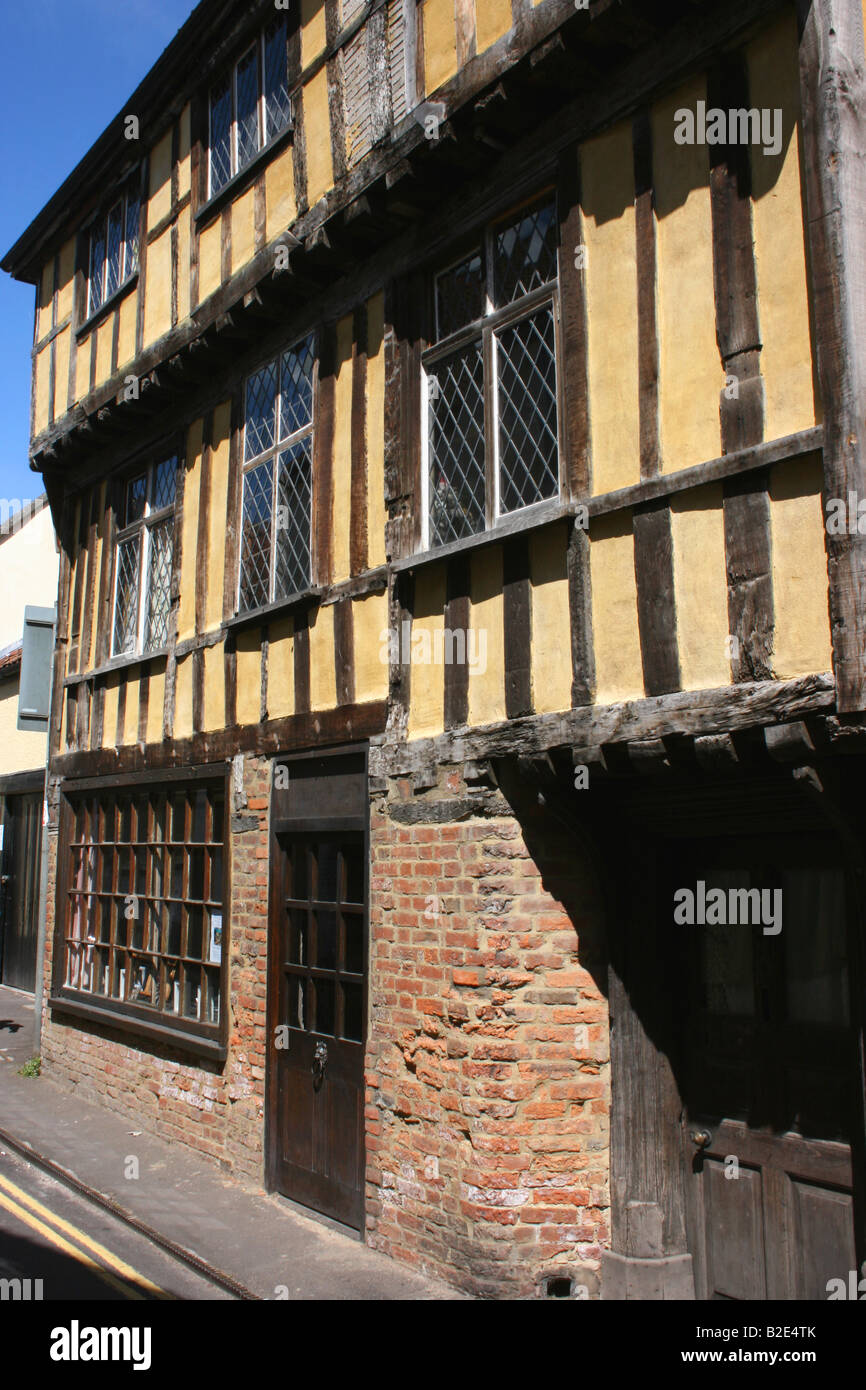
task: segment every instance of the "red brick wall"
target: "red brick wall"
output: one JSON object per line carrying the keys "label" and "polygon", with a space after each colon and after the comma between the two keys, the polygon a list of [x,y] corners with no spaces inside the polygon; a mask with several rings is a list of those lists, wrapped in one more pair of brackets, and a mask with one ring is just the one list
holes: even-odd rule
{"label": "red brick wall", "polygon": [[[42,1056],[45,1076],[135,1120],[142,1127],[216,1158],[231,1170],[261,1182],[263,1175],[264,1089],[267,963],[269,759],[244,757],[241,784],[230,793],[226,822],[229,827],[230,881],[229,1021],[228,1056],[224,1063],[203,1062],[156,1042],[137,1047],[131,1034],[43,1010]],[[46,935],[45,998],[50,992],[55,910],[54,888],[57,857],[57,834],[50,836],[48,913]]]}
{"label": "red brick wall", "polygon": [[549,827],[533,858],[512,810],[496,792],[478,800],[479,814],[467,814],[467,790],[454,771],[442,773],[440,786],[415,797],[404,781],[373,797],[371,824],[371,1020],[368,1051],[368,1243],[480,1295],[525,1297],[545,1293],[547,1275],[571,1276],[582,1298],[597,1295],[601,1251],[608,1243],[608,1013],[598,952],[601,916],[593,870],[566,836]]}

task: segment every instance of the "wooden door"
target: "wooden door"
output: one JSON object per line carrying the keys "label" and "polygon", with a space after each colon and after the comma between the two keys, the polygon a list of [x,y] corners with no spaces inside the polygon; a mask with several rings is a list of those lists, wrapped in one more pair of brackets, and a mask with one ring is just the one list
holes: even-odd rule
{"label": "wooden door", "polygon": [[364,1043],[366,1032],[367,935],[367,855],[365,834],[360,831],[319,829],[305,833],[296,831],[279,835],[275,873],[276,1019],[275,1074],[274,1111],[269,1124],[270,1163],[273,1185],[287,1196],[360,1230],[363,1217],[364,1167]]}
{"label": "wooden door", "polygon": [[[851,922],[845,871],[830,842],[790,836],[779,839],[688,847],[675,872],[681,886],[723,890],[723,902],[732,903],[731,890],[759,889],[766,913],[759,922],[698,922],[677,926],[685,969],[681,1047],[684,1110],[683,1150],[687,1173],[687,1218],[698,1299],[827,1299],[827,1282],[856,1268],[852,1142],[859,1125],[857,1032],[853,1022],[848,963]],[[769,918],[781,907],[781,931]]]}
{"label": "wooden door", "polygon": [[41,793],[7,796],[3,826],[3,847],[0,856],[0,980],[3,984],[29,992],[35,991],[43,798]]}

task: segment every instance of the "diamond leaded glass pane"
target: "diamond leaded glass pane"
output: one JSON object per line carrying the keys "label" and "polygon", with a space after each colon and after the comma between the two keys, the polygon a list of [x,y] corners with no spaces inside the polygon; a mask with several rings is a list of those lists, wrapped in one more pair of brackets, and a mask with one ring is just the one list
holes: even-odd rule
{"label": "diamond leaded glass pane", "polygon": [[113,650],[115,655],[133,652],[136,646],[138,610],[140,536],[136,535],[118,545],[114,637]]}
{"label": "diamond leaded glass pane", "polygon": [[279,455],[277,477],[276,552],[275,600],[306,589],[310,582],[311,501],[312,491],[311,441],[309,436]]}
{"label": "diamond leaded glass pane", "polygon": [[277,389],[277,362],[273,361],[248,378],[246,388],[245,460],[252,459],[272,447],[275,442],[274,432]]}
{"label": "diamond leaded glass pane", "polygon": [[210,166],[210,193],[213,197],[228,182],[232,175],[231,144],[232,104],[230,79],[226,78],[211,92]]}
{"label": "diamond leaded glass pane", "polygon": [[140,201],[137,193],[129,193],[126,211],[126,248],[124,276],[129,277],[137,271],[139,259],[139,237]]}
{"label": "diamond leaded glass pane", "polygon": [[107,224],[105,295],[107,299],[118,289],[121,283],[123,270],[123,203],[119,202],[109,211]]}
{"label": "diamond leaded glass pane", "polygon": [[443,544],[483,531],[485,523],[485,469],[483,361],[481,341],[476,341],[436,363],[428,372],[430,463],[430,545]]}
{"label": "diamond leaded glass pane", "polygon": [[256,154],[259,148],[258,107],[259,88],[258,83],[258,64],[256,48],[253,48],[237,65],[237,166],[239,170],[246,166]]}
{"label": "diamond leaded glass pane", "polygon": [[104,223],[96,226],[91,234],[90,256],[89,307],[88,311],[91,315],[99,309],[103,302],[104,269],[105,261],[105,238]]}
{"label": "diamond leaded glass pane", "polygon": [[170,590],[171,584],[173,537],[173,522],[169,520],[150,528],[150,536],[147,583],[144,647],[145,651],[156,651],[164,647],[168,640],[168,626],[171,601]]}
{"label": "diamond leaded glass pane", "polygon": [[311,423],[312,412],[313,338],[311,334],[307,339],[282,355],[281,381],[280,440],[285,439]]}
{"label": "diamond leaded glass pane", "polygon": [[555,279],[557,274],[555,202],[551,201],[524,213],[516,220],[494,232],[494,301],[497,308]]}
{"label": "diamond leaded glass pane", "polygon": [[125,525],[129,525],[141,519],[144,515],[147,498],[147,475],[143,474],[130,480],[127,486],[125,520]]}
{"label": "diamond leaded glass pane", "polygon": [[484,311],[484,290],[482,260],[480,254],[476,254],[457,265],[443,272],[437,277],[436,286],[437,338],[442,339],[480,318]]}
{"label": "diamond leaded glass pane", "polygon": [[286,25],[284,20],[278,20],[266,31],[264,60],[266,127],[266,139],[270,139],[290,124],[291,117],[291,105],[288,88],[288,63]]}
{"label": "diamond leaded glass pane", "polygon": [[152,512],[157,512],[169,506],[174,504],[176,493],[177,457],[172,457],[156,467],[154,477]]}
{"label": "diamond leaded glass pane", "polygon": [[547,304],[537,312],[500,331],[497,335],[499,451],[500,463],[500,513],[506,513],[556,495],[558,491],[557,413],[554,322],[552,305]]}
{"label": "diamond leaded glass pane", "polygon": [[272,501],[272,464],[264,463],[245,474],[244,484],[239,607],[241,611],[248,611],[269,602]]}

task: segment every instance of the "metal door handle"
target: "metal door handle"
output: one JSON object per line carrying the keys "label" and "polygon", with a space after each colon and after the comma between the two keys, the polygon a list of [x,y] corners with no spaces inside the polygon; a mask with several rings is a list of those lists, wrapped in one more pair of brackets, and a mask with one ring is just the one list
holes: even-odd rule
{"label": "metal door handle", "polygon": [[314,1084],[318,1086],[322,1082],[327,1061],[328,1055],[327,1044],[320,1040],[315,1046],[313,1057],[313,1068]]}
{"label": "metal door handle", "polygon": [[692,1142],[698,1150],[704,1150],[711,1142],[712,1137],[710,1132],[705,1129],[696,1129],[691,1131],[690,1136]]}

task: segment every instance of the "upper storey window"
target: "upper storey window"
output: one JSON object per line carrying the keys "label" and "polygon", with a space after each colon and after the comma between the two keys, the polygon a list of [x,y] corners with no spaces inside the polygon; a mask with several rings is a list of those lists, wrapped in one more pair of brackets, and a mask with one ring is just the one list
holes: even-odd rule
{"label": "upper storey window", "polygon": [[125,484],[117,541],[112,655],[147,653],[161,650],[167,645],[170,608],[177,467],[177,458],[173,456],[131,477]]}
{"label": "upper storey window", "polygon": [[213,197],[254,158],[257,152],[291,124],[291,104],[288,85],[288,37],[286,20],[282,17],[270,24],[210,93],[209,197]]}
{"label": "upper storey window", "polygon": [[245,386],[244,476],[238,611],[251,611],[308,588],[311,580],[312,456],[314,343],[311,335],[249,377]]}
{"label": "upper storey window", "polygon": [[99,217],[91,228],[88,264],[88,295],[87,316],[92,316],[138,270],[140,201],[137,176],[107,212]]}
{"label": "upper storey window", "polygon": [[479,245],[435,278],[435,343],[423,358],[426,401],[427,542],[432,548],[490,529],[500,517],[559,495],[557,356],[557,227],[555,201],[551,195],[488,227]]}

